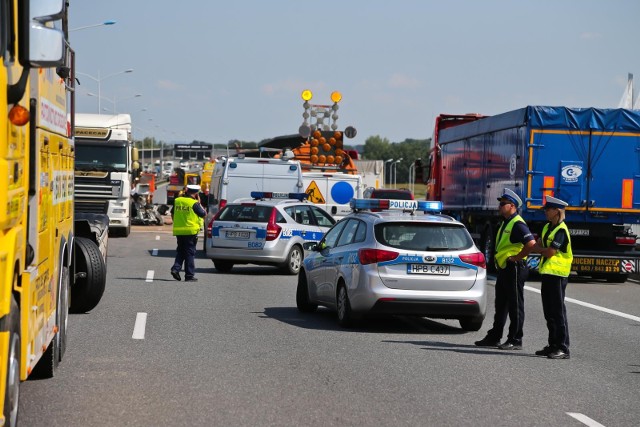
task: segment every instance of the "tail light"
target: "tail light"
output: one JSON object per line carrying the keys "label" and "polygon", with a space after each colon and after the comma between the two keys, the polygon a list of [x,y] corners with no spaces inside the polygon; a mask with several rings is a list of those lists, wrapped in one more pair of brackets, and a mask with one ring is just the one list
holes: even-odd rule
{"label": "tail light", "polygon": [[222,209],[220,209],[213,217],[209,222],[206,227],[206,234],[208,238],[212,238],[212,230],[214,221],[216,221],[219,217],[221,213]]}
{"label": "tail light", "polygon": [[278,238],[280,234],[282,228],[276,224],[276,219],[277,209],[273,208],[267,225],[266,232],[266,241],[272,241]]}
{"label": "tail light", "polygon": [[218,210],[219,208],[219,211],[223,209],[227,204],[227,200],[225,199],[221,199],[219,203]]}
{"label": "tail light", "polygon": [[480,252],[468,254],[463,254],[458,257],[463,261],[463,262],[480,267],[486,270],[486,260],[484,254]]}
{"label": "tail light", "polygon": [[615,236],[615,241],[616,245],[631,246],[635,246],[636,242],[636,238],[632,236],[617,236],[616,238]]}
{"label": "tail light", "polygon": [[360,264],[364,265],[381,262],[390,261],[396,259],[400,253],[392,251],[376,249],[359,249],[358,254]]}

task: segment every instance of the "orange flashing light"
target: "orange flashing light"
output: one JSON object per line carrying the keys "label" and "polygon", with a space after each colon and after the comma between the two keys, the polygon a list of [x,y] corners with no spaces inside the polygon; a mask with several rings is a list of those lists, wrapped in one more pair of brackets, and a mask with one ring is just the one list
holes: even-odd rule
{"label": "orange flashing light", "polygon": [[29,122],[30,118],[30,114],[28,110],[24,107],[19,105],[14,105],[9,112],[8,116],[11,123],[17,126],[24,126]]}
{"label": "orange flashing light", "polygon": [[555,178],[552,176],[545,176],[543,182],[543,202],[544,204],[546,200],[546,196],[554,197],[554,192],[553,188],[555,188]]}
{"label": "orange flashing light", "polygon": [[622,194],[621,207],[625,209],[631,209],[633,206],[633,179],[622,179]]}

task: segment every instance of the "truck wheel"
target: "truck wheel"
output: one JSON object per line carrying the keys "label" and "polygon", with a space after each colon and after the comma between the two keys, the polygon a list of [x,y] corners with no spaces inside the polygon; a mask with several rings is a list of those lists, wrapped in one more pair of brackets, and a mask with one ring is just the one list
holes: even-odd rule
{"label": "truck wheel", "polygon": [[218,271],[222,273],[227,273],[231,271],[233,267],[234,264],[232,262],[219,260],[213,260],[214,265],[217,271]]}
{"label": "truck wheel", "polygon": [[495,267],[494,255],[495,251],[495,233],[493,225],[489,223],[486,225],[481,237],[480,248],[485,257],[488,272],[495,273],[496,270]]}
{"label": "truck wheel", "polygon": [[[21,349],[19,323],[19,309],[14,297],[12,297],[10,308],[9,325],[8,324],[9,336],[9,340],[8,357],[6,370],[5,395],[3,410],[3,414],[5,422],[5,426],[16,426],[18,419],[20,376]],[[17,277],[13,280],[17,281]]]}
{"label": "truck wheel", "polygon": [[105,262],[96,244],[89,239],[82,237],[76,237],[75,242],[75,269],[76,273],[85,272],[87,277],[82,278],[78,278],[71,288],[71,311],[75,313],[83,313],[89,311],[97,306],[105,290],[106,278],[106,267]]}
{"label": "truck wheel", "polygon": [[628,275],[626,274],[611,274],[613,275],[609,275],[606,277],[606,281],[610,283],[624,283],[628,280]]}

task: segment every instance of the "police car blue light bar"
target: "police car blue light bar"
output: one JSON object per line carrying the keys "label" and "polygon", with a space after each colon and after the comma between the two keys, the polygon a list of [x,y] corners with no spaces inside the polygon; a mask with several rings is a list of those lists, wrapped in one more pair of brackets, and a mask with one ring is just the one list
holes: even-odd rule
{"label": "police car blue light bar", "polygon": [[352,199],[350,202],[350,207],[355,210],[360,209],[398,210],[408,210],[413,211],[417,210],[427,212],[438,212],[442,211],[442,203],[438,201],[399,200],[391,199]]}
{"label": "police car blue light bar", "polygon": [[274,192],[264,192],[254,191],[249,194],[254,199],[293,199],[301,201],[307,198],[309,196],[305,193],[296,193]]}

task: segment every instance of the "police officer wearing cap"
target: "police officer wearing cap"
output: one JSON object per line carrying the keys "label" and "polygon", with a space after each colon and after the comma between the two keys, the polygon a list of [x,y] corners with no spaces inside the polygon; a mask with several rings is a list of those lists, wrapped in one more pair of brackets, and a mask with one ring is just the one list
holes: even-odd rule
{"label": "police officer wearing cap", "polygon": [[565,221],[565,207],[569,204],[564,201],[547,195],[544,210],[548,223],[543,227],[542,234],[534,250],[542,255],[539,271],[541,275],[541,296],[544,315],[549,333],[548,338],[548,345],[534,354],[541,356],[545,356],[551,359],[570,359],[569,335],[566,310],[564,299],[573,258],[569,231]]}
{"label": "police officer wearing cap", "polygon": [[184,194],[176,198],[174,202],[173,213],[173,234],[177,240],[177,252],[174,263],[171,269],[171,274],[173,278],[179,281],[181,280],[180,272],[184,263],[185,275],[185,281],[198,281],[195,277],[195,258],[198,234],[203,224],[203,219],[206,215],[206,212],[200,203],[199,197],[200,185],[188,185]]}
{"label": "police officer wearing cap", "polygon": [[[485,347],[497,347],[503,350],[522,350],[523,325],[524,321],[524,283],[528,276],[528,268],[525,263],[526,256],[535,248],[535,239],[524,221],[518,213],[518,209],[523,205],[519,196],[512,190],[505,188],[502,196],[498,198],[499,202],[499,213],[503,217],[503,221],[497,233],[495,252],[495,262],[497,269],[497,277],[495,287],[495,311],[493,327],[488,331],[486,337],[479,341],[475,341],[475,345]],[[500,344],[508,315],[510,322],[506,342]]]}

